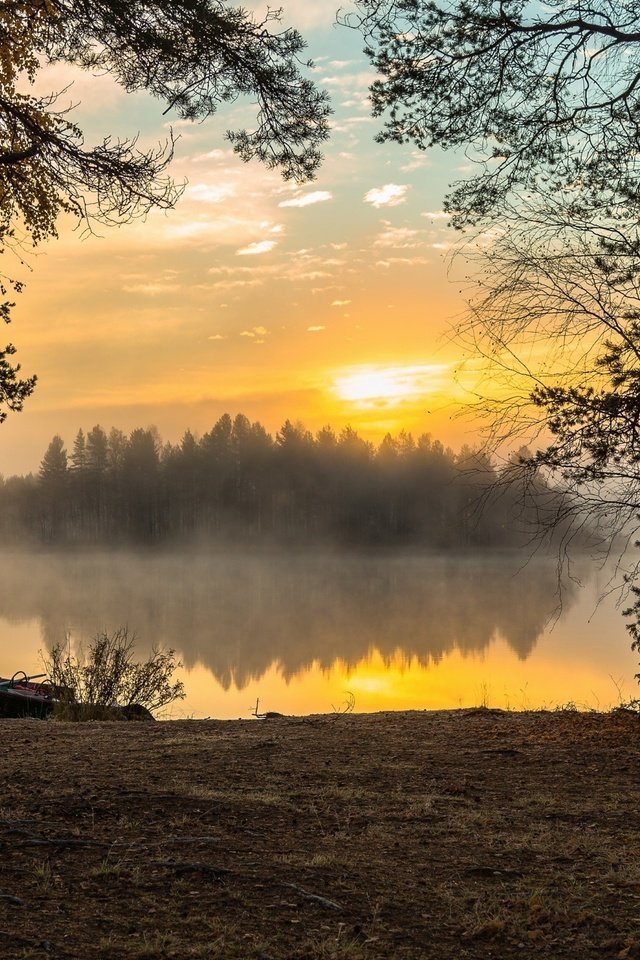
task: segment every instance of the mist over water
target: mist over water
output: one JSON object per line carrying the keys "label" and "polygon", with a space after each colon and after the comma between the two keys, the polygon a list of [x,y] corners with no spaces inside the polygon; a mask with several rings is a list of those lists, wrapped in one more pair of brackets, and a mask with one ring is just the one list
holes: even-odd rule
{"label": "mist over water", "polygon": [[[22,663],[20,624],[37,622],[43,650],[70,637],[73,643],[83,643],[101,630],[110,632],[124,625],[137,636],[142,654],[152,646],[175,648],[186,668],[205,667],[225,690],[260,680],[275,664],[286,681],[313,667],[327,671],[340,660],[348,671],[376,651],[386,663],[399,659],[428,667],[457,651],[465,657],[487,655],[490,647],[499,637],[520,662],[530,658],[558,606],[557,570],[553,558],[529,558],[516,552],[455,555],[384,552],[379,554],[296,551],[265,551],[231,552],[5,552],[0,554],[0,673],[40,666]],[[564,587],[562,619],[572,610],[579,593],[574,583]],[[624,626],[615,619],[619,637],[624,636]]]}

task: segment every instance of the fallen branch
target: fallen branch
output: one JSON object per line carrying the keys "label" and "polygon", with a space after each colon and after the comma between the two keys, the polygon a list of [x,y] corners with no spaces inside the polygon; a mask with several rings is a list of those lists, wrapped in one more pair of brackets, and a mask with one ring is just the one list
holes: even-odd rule
{"label": "fallen branch", "polygon": [[285,886],[292,889],[305,899],[317,903],[326,908],[338,911],[342,911],[343,907],[336,902],[322,896],[307,891],[295,884],[286,882],[282,884]]}

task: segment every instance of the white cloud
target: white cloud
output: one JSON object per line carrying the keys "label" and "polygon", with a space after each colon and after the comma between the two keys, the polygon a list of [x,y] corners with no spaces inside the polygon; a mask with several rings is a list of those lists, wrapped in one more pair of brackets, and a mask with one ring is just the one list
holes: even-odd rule
{"label": "white cloud", "polygon": [[354,135],[357,131],[352,128],[375,123],[375,118],[368,116],[349,116],[338,122],[338,120],[332,124],[332,131],[335,132],[350,134],[353,138],[349,146],[355,146],[358,142]]}
{"label": "white cloud", "polygon": [[350,92],[354,92],[359,89],[368,89],[371,84],[377,79],[377,73],[370,71],[362,71],[354,73],[347,73],[340,75],[325,75],[319,80],[319,84],[324,87],[345,88]]}
{"label": "white cloud", "polygon": [[443,211],[439,210],[440,211],[427,211],[422,213],[421,216],[433,220],[449,220],[451,215]]}
{"label": "white cloud", "polygon": [[421,245],[421,241],[418,238],[418,231],[407,227],[393,227],[389,223],[385,223],[386,229],[381,232],[377,237],[374,243],[374,247],[411,248],[415,248]]}
{"label": "white cloud", "polygon": [[224,335],[217,333],[219,334],[210,335],[207,340],[214,341],[218,341],[228,339]]}
{"label": "white cloud", "polygon": [[364,195],[364,202],[368,203],[377,208],[383,207],[392,207],[397,206],[405,202],[407,198],[406,196],[409,186],[390,183],[380,188],[372,188]]}
{"label": "white cloud", "polygon": [[[233,150],[224,150],[219,148],[215,148],[206,152],[197,154],[189,158],[190,162],[195,163],[212,160],[218,161],[229,160],[233,157]],[[179,121],[174,120],[166,126],[173,128],[180,124],[192,127],[194,121]]]}
{"label": "white cloud", "polygon": [[[255,326],[249,330],[245,330],[241,331],[240,336],[254,339],[258,337],[262,338],[268,334],[269,330],[263,326]],[[262,340],[257,342],[263,342]]]}
{"label": "white cloud", "polygon": [[307,327],[307,332],[319,332],[325,330],[325,326],[321,325],[315,325]]}
{"label": "white cloud", "polygon": [[179,284],[156,283],[150,282],[148,283],[141,283],[123,286],[123,290],[128,293],[137,293],[148,296],[157,296],[169,293],[174,293],[181,289]]}
{"label": "white cloud", "polygon": [[277,242],[272,240],[265,240],[263,241],[253,242],[242,248],[236,251],[237,255],[257,255],[269,252],[277,245]]}
{"label": "white cloud", "polygon": [[324,202],[332,199],[332,194],[328,191],[315,191],[310,193],[301,195],[287,200],[282,201],[277,205],[280,207],[304,207],[318,203]]}
{"label": "white cloud", "polygon": [[334,300],[331,304],[332,307],[340,307],[345,306],[353,302],[349,299],[345,299],[347,300]]}
{"label": "white cloud", "polygon": [[216,204],[235,195],[236,191],[233,185],[229,183],[226,184],[214,185],[203,183],[199,183],[188,186],[185,192],[185,199],[191,199],[198,203],[207,203]]}
{"label": "white cloud", "polygon": [[412,172],[423,167],[428,164],[427,156],[424,151],[417,150],[412,152],[409,160],[399,168],[403,172]]}
{"label": "white cloud", "polygon": [[237,289],[241,289],[250,288],[262,285],[263,280],[258,278],[252,279],[229,279],[221,280],[209,285],[203,285],[203,289],[217,290],[223,292],[228,292]]}

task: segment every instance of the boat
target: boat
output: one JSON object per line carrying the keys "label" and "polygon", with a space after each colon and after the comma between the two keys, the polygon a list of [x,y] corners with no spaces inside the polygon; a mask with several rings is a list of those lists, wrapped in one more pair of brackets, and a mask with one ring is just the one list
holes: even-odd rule
{"label": "boat", "polygon": [[45,674],[28,676],[22,671],[17,671],[10,679],[0,678],[0,718],[15,718],[28,717],[45,718],[51,715],[56,704],[59,700],[60,689],[47,680]]}

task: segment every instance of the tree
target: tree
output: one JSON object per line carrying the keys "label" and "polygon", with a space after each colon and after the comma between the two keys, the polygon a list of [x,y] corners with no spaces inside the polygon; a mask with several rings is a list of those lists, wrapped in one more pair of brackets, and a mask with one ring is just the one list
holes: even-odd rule
{"label": "tree", "polygon": [[67,453],[62,439],[59,435],[55,435],[49,445],[41,463],[39,473],[40,480],[44,484],[58,484],[65,483],[68,475],[68,468]]}
{"label": "tree", "polygon": [[493,439],[513,441],[514,431],[543,432],[540,451],[512,465],[514,474],[541,472],[561,485],[552,522],[574,518],[579,529],[586,521],[601,530],[605,544],[636,515],[640,501],[640,454],[637,441],[640,335],[640,12],[627,0],[553,0],[545,5],[506,0],[356,0],[357,14],[350,20],[366,34],[368,53],[380,76],[372,86],[373,111],[386,120],[379,139],[467,150],[475,173],[452,187],[444,202],[453,226],[463,231],[462,244],[473,286],[468,320],[460,332],[470,348],[487,358],[494,396],[484,407],[492,417]]}
{"label": "tree", "polygon": [[129,438],[124,454],[122,473],[128,501],[128,526],[130,534],[135,540],[152,541],[157,538],[159,523],[159,461],[160,439],[156,430],[153,426],[147,430],[140,428],[133,430]]}
{"label": "tree", "polygon": [[81,220],[120,221],[144,214],[152,207],[173,205],[178,194],[165,172],[171,156],[171,143],[144,152],[135,141],[105,138],[98,147],[85,148],[80,130],[70,122],[66,111],[56,110],[56,100],[17,93],[16,80],[24,73],[32,81],[42,61],[62,61],[111,75],[129,92],[145,90],[166,104],[165,114],[174,111],[180,119],[201,120],[213,115],[220,103],[248,94],[257,99],[257,125],[254,131],[239,130],[227,134],[242,159],[257,157],[271,167],[280,167],[286,177],[311,178],[320,162],[319,144],[327,135],[328,100],[301,74],[299,58],[306,44],[295,30],[272,30],[277,17],[270,13],[262,22],[220,0],[79,0],[26,0],[6,4],[0,16],[0,41],[5,52],[1,71],[0,124],[3,146],[0,158],[5,223],[14,223],[19,215],[34,242],[55,234],[57,213],[67,209]]}
{"label": "tree", "polygon": [[358,13],[349,19],[362,30],[368,42],[367,52],[381,76],[371,87],[374,114],[389,116],[379,139],[415,143],[420,147],[464,147],[473,150],[477,174],[456,185],[446,204],[456,226],[493,221],[500,203],[526,201],[526,191],[553,193],[573,186],[574,211],[600,210],[603,200],[637,202],[634,153],[640,140],[640,117],[637,112],[639,75],[640,15],[630,0],[556,0],[544,5],[515,0],[355,0]]}
{"label": "tree", "polygon": [[67,453],[62,438],[55,434],[45,453],[39,469],[39,486],[41,508],[40,515],[40,523],[42,534],[45,540],[55,540],[60,537],[63,532],[67,509],[68,464]]}
{"label": "tree", "polygon": [[87,435],[86,440],[86,466],[89,473],[96,479],[101,477],[104,473],[107,467],[108,459],[108,439],[105,432],[99,425],[95,425]]}
{"label": "tree", "polygon": [[[0,352],[0,424],[7,418],[7,411],[17,412],[22,410],[25,401],[34,390],[37,380],[35,376],[24,379],[18,376],[21,368],[20,364],[13,364],[8,358],[14,355],[17,349],[10,342]],[[13,304],[0,304],[0,313],[5,321],[9,323],[9,315],[8,311]],[[0,292],[5,292],[1,284]]]}
{"label": "tree", "polygon": [[87,467],[87,446],[84,431],[80,428],[74,440],[73,451],[71,455],[72,470],[79,474],[85,472]]}
{"label": "tree", "polygon": [[[227,132],[234,149],[245,162],[255,157],[287,178],[311,179],[321,161],[320,145],[327,135],[329,107],[326,95],[303,76],[301,55],[306,45],[296,30],[279,30],[277,14],[269,13],[262,21],[222,0],[48,0],[11,0],[0,8],[0,248],[19,250],[25,239],[34,245],[56,234],[59,213],[69,212],[90,230],[92,223],[121,223],[146,214],[154,207],[167,208],[174,204],[181,191],[166,174],[174,141],[144,151],[136,140],[105,136],[97,146],[86,147],[82,133],[55,96],[41,97],[21,91],[44,63],[61,61],[113,76],[127,92],[145,90],[165,104],[164,112],[197,121],[211,116],[221,104],[245,95],[254,97],[258,108],[255,129]],[[16,411],[34,388],[34,379],[18,380],[18,370],[6,358],[14,351],[8,346],[0,357],[0,403]],[[7,300],[1,307],[3,319],[8,322],[11,305]],[[18,224],[25,237],[15,235]],[[8,278],[3,286],[16,286]]]}

